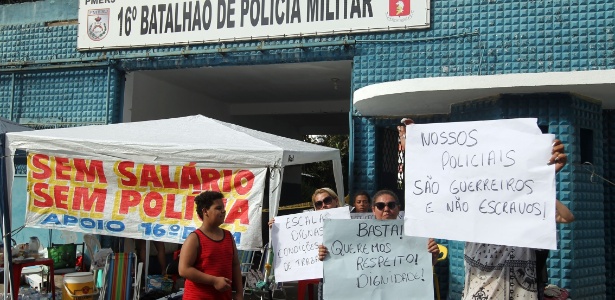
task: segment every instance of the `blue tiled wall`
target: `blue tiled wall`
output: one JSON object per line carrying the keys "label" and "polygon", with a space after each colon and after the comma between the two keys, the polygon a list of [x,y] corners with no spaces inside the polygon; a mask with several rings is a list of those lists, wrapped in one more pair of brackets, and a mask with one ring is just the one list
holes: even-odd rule
{"label": "blue tiled wall", "polygon": [[49,120],[59,123],[109,123],[118,121],[119,117],[123,78],[119,72],[113,68],[83,68],[75,70],[49,70],[34,72],[16,72],[10,76],[4,75],[0,77],[0,96],[0,116],[17,121],[24,121],[24,120],[45,122]]}

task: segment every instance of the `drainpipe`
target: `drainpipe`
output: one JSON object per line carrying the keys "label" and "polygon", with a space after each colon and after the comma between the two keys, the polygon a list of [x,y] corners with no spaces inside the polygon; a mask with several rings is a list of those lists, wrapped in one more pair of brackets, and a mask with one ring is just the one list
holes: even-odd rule
{"label": "drainpipe", "polygon": [[110,93],[110,79],[111,67],[110,64],[107,68],[107,78],[106,97],[105,117],[105,124],[110,124],[109,119]]}
{"label": "drainpipe", "polygon": [[354,193],[354,140],[354,123],[353,119],[354,111],[353,95],[354,87],[353,81],[354,75],[354,62],[353,65],[353,69],[351,72],[351,92],[350,97],[349,120],[349,134],[348,157],[348,185],[349,205],[353,202],[352,193]]}
{"label": "drainpipe", "polygon": [[15,74],[13,71],[12,75],[11,86],[11,91],[10,95],[11,99],[10,102],[9,117],[8,119],[12,121],[14,121],[13,118],[14,98],[15,88]]}
{"label": "drainpipe", "polygon": [[[47,68],[52,69],[61,68],[63,64],[71,64],[67,67],[77,68],[86,65],[104,62],[108,65],[109,60],[149,59],[161,57],[186,56],[191,55],[214,54],[223,54],[242,52],[279,50],[286,49],[302,49],[315,47],[346,46],[354,45],[357,41],[344,39],[337,41],[314,42],[285,44],[266,44],[262,41],[258,46],[230,47],[220,47],[204,49],[189,49],[188,46],[181,50],[158,52],[147,51],[146,53],[132,53],[113,55],[103,55],[96,57],[82,57],[63,59],[40,60],[28,61],[21,61],[5,63],[0,63],[0,72],[29,69],[34,66],[46,66],[39,69]],[[125,50],[131,50],[130,48]]]}
{"label": "drainpipe", "polygon": [[86,68],[108,66],[110,62],[99,62],[97,63],[77,63],[65,65],[47,65],[29,64],[23,67],[17,67],[13,66],[9,68],[2,69],[2,64],[0,64],[0,73],[5,73],[9,72],[13,73],[20,72],[24,72],[42,70],[48,70],[69,69]]}

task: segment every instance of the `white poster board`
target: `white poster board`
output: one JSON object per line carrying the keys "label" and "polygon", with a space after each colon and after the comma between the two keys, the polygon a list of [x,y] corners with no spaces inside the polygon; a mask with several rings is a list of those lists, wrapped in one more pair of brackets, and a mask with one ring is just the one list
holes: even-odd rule
{"label": "white poster board", "polygon": [[553,165],[547,165],[551,152],[554,135],[541,134],[535,119],[512,119],[491,121],[408,125],[406,133],[405,200],[406,204],[405,233],[408,235],[474,242],[548,249],[556,249],[555,218],[555,174]]}
{"label": "white poster board", "polygon": [[341,299],[426,299],[433,300],[433,281],[432,256],[427,250],[428,238],[403,236],[403,221],[399,220],[325,220],[324,244],[330,253],[324,262],[324,299],[330,300]]}
{"label": "white poster board", "polygon": [[322,262],[318,260],[318,246],[323,243],[323,225],[325,219],[350,219],[350,213],[348,207],[341,207],[339,208],[315,211],[297,214],[275,217],[275,222],[272,227],[272,241],[274,252],[274,270],[276,282],[283,282],[309,279],[322,278],[323,274]]}

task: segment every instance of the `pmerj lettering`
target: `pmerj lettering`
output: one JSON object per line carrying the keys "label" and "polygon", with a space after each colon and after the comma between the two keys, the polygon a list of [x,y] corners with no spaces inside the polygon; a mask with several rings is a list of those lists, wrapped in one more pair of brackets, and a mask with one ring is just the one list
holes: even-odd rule
{"label": "pmerj lettering", "polygon": [[454,169],[468,167],[479,167],[498,166],[509,167],[515,165],[515,161],[514,157],[515,150],[493,150],[486,153],[470,154],[453,154],[448,151],[443,151],[441,158],[441,165],[443,171],[447,168]]}
{"label": "pmerj lettering", "polygon": [[113,0],[86,0],[85,3],[85,5],[101,4],[105,4],[114,3],[117,1]]}
{"label": "pmerj lettering", "polygon": [[533,193],[533,187],[534,180],[530,179],[510,178],[501,179],[487,178],[482,179],[472,180],[452,180],[449,189],[450,193],[454,195],[462,193],[468,193],[488,191],[499,192],[505,191],[512,192],[521,192],[528,195]]}
{"label": "pmerj lettering", "polygon": [[418,254],[408,254],[406,255],[388,256],[366,257],[361,256],[357,257],[356,264],[357,270],[361,270],[377,268],[389,267],[393,267],[403,265],[410,265],[417,266],[419,257]]}
{"label": "pmerj lettering", "polygon": [[359,223],[357,234],[358,237],[378,237],[399,236],[403,236],[403,225],[395,224],[370,225],[366,223]]}
{"label": "pmerj lettering", "polygon": [[415,272],[409,272],[397,273],[386,275],[375,275],[361,274],[357,279],[357,288],[363,288],[384,285],[396,284],[412,282],[417,281],[425,281],[424,275],[426,270],[422,269]]}
{"label": "pmerj lettering", "polygon": [[546,209],[546,203],[533,202],[529,203],[521,201],[498,201],[485,199],[481,201],[479,208],[479,212],[483,214],[491,214],[500,215],[504,214],[513,215],[528,215],[541,216],[545,219]]}
{"label": "pmerj lettering", "polygon": [[477,145],[478,141],[475,136],[479,130],[473,129],[469,131],[449,132],[437,132],[421,133],[422,146],[449,145],[455,145],[469,147],[473,147]]}
{"label": "pmerj lettering", "polygon": [[373,18],[373,13],[371,0],[361,0],[346,1],[334,0],[307,0],[307,22],[329,21],[334,20],[360,18]]}

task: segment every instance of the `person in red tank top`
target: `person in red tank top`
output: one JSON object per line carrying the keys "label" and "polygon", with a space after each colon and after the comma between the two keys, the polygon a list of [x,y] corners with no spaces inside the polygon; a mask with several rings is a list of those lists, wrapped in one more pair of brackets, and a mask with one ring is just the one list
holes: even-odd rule
{"label": "person in red tank top", "polygon": [[224,221],[226,212],[222,194],[218,192],[206,191],[194,198],[197,215],[203,222],[199,228],[189,235],[182,247],[178,267],[180,276],[186,279],[183,300],[194,300],[209,299],[216,300],[243,300],[243,289],[240,265],[235,244],[230,232],[219,227]]}

